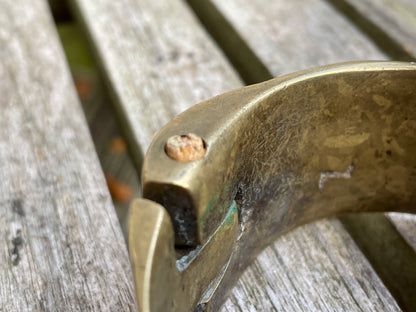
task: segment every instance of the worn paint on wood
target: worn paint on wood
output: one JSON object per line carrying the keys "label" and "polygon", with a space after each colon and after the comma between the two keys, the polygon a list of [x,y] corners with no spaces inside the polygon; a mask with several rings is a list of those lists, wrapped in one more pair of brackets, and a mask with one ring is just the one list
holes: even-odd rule
{"label": "worn paint on wood", "polygon": [[6,1],[0,3],[0,108],[0,231],[2,246],[0,254],[0,311],[52,311],[58,309],[68,311],[135,311],[133,286],[126,248],[89,132],[63,55],[46,1]]}

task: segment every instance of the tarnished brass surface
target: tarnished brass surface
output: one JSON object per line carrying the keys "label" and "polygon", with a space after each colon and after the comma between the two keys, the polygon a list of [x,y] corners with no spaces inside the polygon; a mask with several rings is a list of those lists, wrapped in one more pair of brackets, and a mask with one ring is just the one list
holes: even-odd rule
{"label": "tarnished brass surface", "polygon": [[[365,211],[389,211],[416,212],[416,65],[411,63],[387,62],[361,62],[326,66],[300,72],[229,92],[200,103],[175,118],[162,129],[154,140],[145,158],[142,174],[144,199],[139,199],[132,205],[129,218],[129,244],[140,311],[147,312],[166,311],[217,311],[227,291],[234,283],[245,266],[255,257],[258,252],[277,237],[295,227],[313,220],[341,213]],[[202,158],[191,162],[176,161],[167,156],[164,147],[170,136],[194,133],[204,139],[206,151]]]}

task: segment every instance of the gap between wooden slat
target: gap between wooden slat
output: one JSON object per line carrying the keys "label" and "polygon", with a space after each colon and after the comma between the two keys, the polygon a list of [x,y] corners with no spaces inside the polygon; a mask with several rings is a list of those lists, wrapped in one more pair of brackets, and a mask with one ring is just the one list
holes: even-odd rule
{"label": "gap between wooden slat", "polygon": [[109,96],[108,91],[103,82],[103,78],[98,71],[87,43],[85,35],[75,23],[70,12],[66,12],[70,23],[64,23],[55,21],[66,56],[75,84],[89,84],[88,89],[85,94],[78,94],[100,162],[113,202],[125,239],[127,235],[127,214],[131,201],[135,198],[141,197],[140,180],[135,169],[128,146],[116,148],[112,142],[119,139],[119,145],[126,141]]}
{"label": "gap between wooden slat", "polygon": [[[103,63],[103,59],[100,55],[98,50],[94,48],[94,41],[89,32],[84,30],[89,28],[74,1],[69,1],[65,0],[71,14],[72,18],[80,27],[84,31],[82,32],[92,57],[96,66],[97,72],[102,83],[102,87],[105,89],[106,95],[112,107],[111,109],[116,113],[111,118],[110,122],[116,124],[119,131],[126,142],[129,142],[129,137],[128,118],[121,110],[118,105],[113,104],[118,102],[114,89],[111,86],[111,82],[108,77],[110,76],[106,71],[106,67]],[[128,152],[128,167],[134,169],[137,173],[139,189],[141,185],[140,181],[142,165],[145,153],[143,152],[138,144],[127,144]],[[122,225],[124,234],[126,237],[127,230],[126,225],[127,220],[120,220]],[[138,192],[141,194],[141,188]]]}
{"label": "gap between wooden slat", "polygon": [[242,39],[234,28],[218,10],[214,4],[210,1],[187,0],[188,3],[208,32],[224,53],[245,83],[247,85],[258,83],[267,80],[272,79],[273,75],[257,56],[250,48],[246,42]]}
{"label": "gap between wooden slat", "polygon": [[375,43],[382,51],[388,55],[391,59],[399,61],[414,61],[415,57],[404,49],[398,42],[376,24],[368,18],[362,14],[353,6],[344,0],[325,0],[333,6],[338,11],[345,16],[354,24],[365,34],[369,37],[369,39]]}
{"label": "gap between wooden slat", "polygon": [[48,3],[52,13],[55,23],[58,22],[67,22],[71,21],[72,18],[70,13],[68,9],[68,6],[66,0],[48,0]]}
{"label": "gap between wooden slat", "polygon": [[384,283],[395,298],[400,307],[405,311],[416,311],[416,255],[413,249],[405,240],[387,218],[382,214],[374,214],[364,213],[362,214],[341,216],[339,219],[373,266]]}

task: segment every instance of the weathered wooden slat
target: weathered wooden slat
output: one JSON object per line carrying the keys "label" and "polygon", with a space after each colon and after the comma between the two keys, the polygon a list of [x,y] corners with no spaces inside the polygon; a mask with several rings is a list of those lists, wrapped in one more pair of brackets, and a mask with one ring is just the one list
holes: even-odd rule
{"label": "weathered wooden slat", "polygon": [[[129,143],[136,146],[133,150],[139,160],[155,132],[169,119],[175,114],[200,100],[241,85],[234,73],[210,40],[181,1],[119,1],[100,1],[74,0],[73,3],[90,36],[115,98],[118,103],[119,110],[127,125],[127,129],[131,134]],[[309,242],[312,238],[308,231],[317,236],[321,233],[313,227],[300,230],[280,243],[284,246],[279,248],[287,257],[289,263],[280,267],[266,268],[267,264],[255,264],[251,270],[258,271],[267,276],[269,270],[277,269],[282,272],[288,268],[294,273],[283,277],[278,282],[272,281],[268,284],[271,291],[277,293],[278,283],[288,283],[293,285],[285,300],[294,300],[291,306],[296,305],[296,298],[304,298],[304,309],[314,309],[314,305],[307,306],[309,302],[325,305],[315,300],[320,294],[312,290],[317,286],[313,280],[299,274],[297,279],[293,278],[298,261],[303,261],[309,272],[319,272],[326,275],[340,293],[357,292],[345,299],[334,296],[334,302],[338,299],[337,307],[342,306],[349,310],[371,309],[377,299],[376,307],[384,307],[391,310],[398,310],[395,302],[377,278],[370,266],[351,240],[334,238],[348,236],[336,221],[321,223],[320,226],[328,229],[316,245]],[[250,287],[260,302],[267,304],[267,296],[261,289],[266,285],[262,281]],[[340,263],[348,263],[357,269],[340,272]],[[325,261],[320,258],[310,259],[304,250],[323,257]],[[298,68],[287,69],[288,72],[308,66],[300,63]],[[290,246],[300,243],[300,247],[293,251]],[[232,308],[235,310],[244,305],[238,303]],[[348,261],[349,255],[354,255],[354,261]],[[236,289],[235,296],[243,300]],[[357,289],[364,279],[367,283]],[[332,306],[326,306],[327,310],[334,310]],[[344,24],[351,28],[350,24],[344,20]],[[330,291],[324,296],[332,296]],[[271,303],[272,309],[278,306]],[[343,60],[335,57],[335,61]],[[280,262],[274,259],[268,261]],[[229,302],[225,308],[230,308]],[[378,50],[373,48],[374,54]]]}
{"label": "weathered wooden slat", "polygon": [[87,79],[88,75],[93,88],[89,98],[82,101],[83,108],[88,121],[90,131],[102,168],[106,177],[108,187],[112,196],[114,206],[124,234],[126,234],[127,218],[127,214],[129,206],[132,200],[141,196],[140,180],[131,158],[129,154],[127,145],[124,141],[115,113],[110,104],[110,100],[104,89],[103,82],[96,75],[96,69],[90,69],[87,74],[84,70],[75,70],[74,74],[75,78]]}
{"label": "weathered wooden slat", "polygon": [[213,2],[220,11],[228,20],[244,40],[271,72],[274,77],[310,67],[346,61],[363,60],[381,60],[388,58],[345,18],[324,1],[301,0],[288,2],[279,0],[273,2],[265,1],[234,0],[228,1],[213,0]]}
{"label": "weathered wooden slat", "polygon": [[400,310],[374,271],[368,269],[368,262],[362,261],[363,256],[357,248],[350,248],[355,244],[336,219],[329,222],[316,222],[305,227],[299,228],[277,240],[275,244],[261,253],[255,263],[248,268],[233,290],[232,294],[223,307],[223,311],[363,311],[396,311]]}
{"label": "weathered wooden slat", "polygon": [[413,249],[416,250],[416,215],[411,214],[391,213],[387,213],[386,216],[400,233]]}
{"label": "weathered wooden slat", "polygon": [[126,248],[97,157],[58,40],[46,1],[5,1],[0,3],[0,181],[0,233],[1,237],[0,268],[0,311],[52,311],[58,309],[64,311],[135,311],[133,286]]}
{"label": "weathered wooden slat", "polygon": [[339,218],[343,225],[348,231],[374,268],[378,275],[387,286],[389,290],[404,311],[416,311],[416,305],[415,297],[416,293],[416,253],[404,238],[385,214],[364,213],[357,215],[346,215]]}
{"label": "weathered wooden slat", "polygon": [[[116,212],[121,224],[123,232],[126,234],[127,219],[126,217],[130,203],[134,198],[141,197],[139,178],[128,151],[128,147],[123,140],[121,130],[102,80],[95,65],[84,34],[78,25],[73,21],[66,23],[58,23],[57,28],[68,63],[70,67],[77,91],[79,97],[89,126],[90,131],[102,168],[104,172]],[[65,13],[69,15],[70,11]]]}
{"label": "weathered wooden slat", "polygon": [[398,43],[405,51],[413,56],[413,58],[416,58],[416,2],[412,0],[344,0],[363,16],[373,22],[378,27],[383,30],[386,34]]}
{"label": "weathered wooden slat", "polygon": [[[85,110],[90,118],[89,126],[91,134],[102,168],[106,177],[107,184],[113,199],[113,203],[124,234],[126,234],[127,216],[129,206],[132,200],[141,196],[140,180],[135,167],[129,154],[127,144],[124,142],[120,128],[114,115],[114,111],[110,106],[110,101],[105,93],[93,95],[90,101],[84,101],[83,107],[98,105],[97,110]],[[98,92],[102,92],[104,88],[101,81],[96,81],[96,87]]]}
{"label": "weathered wooden slat", "polygon": [[182,1],[152,1],[148,0],[136,1],[129,0],[117,1],[105,1],[73,0],[77,14],[86,27],[91,38],[113,94],[113,98],[119,103],[120,116],[131,135],[131,144],[139,165],[142,151],[146,151],[155,133],[175,115],[192,105],[212,96],[237,87],[241,85],[237,76],[209,39],[197,21]]}
{"label": "weathered wooden slat", "polygon": [[416,250],[416,235],[414,234],[416,229],[415,230],[416,226],[415,216],[411,214],[395,213],[390,213],[389,212],[388,217],[396,228],[402,235],[409,245],[415,250]]}

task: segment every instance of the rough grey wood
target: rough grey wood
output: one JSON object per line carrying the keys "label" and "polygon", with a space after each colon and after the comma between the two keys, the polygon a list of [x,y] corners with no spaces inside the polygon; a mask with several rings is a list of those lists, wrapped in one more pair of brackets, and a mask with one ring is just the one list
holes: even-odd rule
{"label": "rough grey wood", "polygon": [[[203,99],[241,85],[237,77],[182,1],[138,1],[126,0],[118,2],[110,1],[74,0],[73,2],[79,17],[85,25],[118,104],[121,115],[125,119],[130,136],[130,143],[136,146],[133,150],[139,160],[155,132],[175,114]],[[281,261],[269,252],[266,258],[269,262],[258,262],[251,267],[252,272],[256,272],[257,280],[247,279],[245,286],[250,285],[253,302],[260,302],[260,306],[253,303],[259,310],[268,305],[270,311],[277,308],[280,303],[268,300],[265,290],[278,294],[280,285],[289,285],[287,291],[276,297],[285,298],[281,305],[290,311],[301,297],[304,310],[318,310],[318,306],[330,310],[342,309],[350,311],[367,310],[382,308],[393,311],[398,310],[396,303],[377,277],[369,264],[337,221],[318,223],[325,231],[312,226],[301,229],[275,244],[287,261],[286,265],[275,266]],[[233,296],[246,304],[234,300],[235,306],[228,302],[224,309],[244,310],[252,303],[247,303],[244,292],[235,288]],[[311,59],[316,61],[315,55],[322,64],[342,60],[349,54],[343,51],[343,47],[338,47],[336,51],[344,54],[337,56],[332,49],[328,53],[333,59],[320,56],[315,50]],[[356,36],[353,42],[358,42],[357,50],[364,49],[368,56],[378,53],[356,30],[348,33]],[[292,61],[287,58],[283,61],[299,67],[286,67],[287,72],[311,66],[312,61],[296,63],[297,59],[292,55]],[[267,280],[259,277],[268,275],[271,270],[291,273]],[[309,27],[315,27],[315,37],[322,29],[317,17]],[[300,261],[304,263],[304,268],[309,274],[295,274]],[[337,26],[355,29],[349,23],[341,18],[342,23]],[[314,280],[318,275],[326,276],[327,279]],[[238,13],[248,16],[253,13],[248,11]],[[339,45],[339,42],[326,44],[330,47]],[[338,297],[350,292],[354,294],[342,298]],[[342,270],[344,264],[354,269]],[[330,37],[334,38],[334,32],[329,31]],[[361,43],[372,49],[362,48]],[[320,289],[327,293],[319,295]],[[281,46],[272,55],[280,52]],[[292,248],[293,244],[298,244],[298,248]],[[350,42],[346,36],[344,43]],[[268,267],[268,263],[273,263],[273,267]],[[295,49],[290,47],[289,54]],[[318,285],[322,287],[314,292]],[[325,288],[328,283],[333,286]]]}
{"label": "rough grey wood", "polygon": [[415,250],[416,250],[416,237],[415,233],[416,229],[416,219],[415,215],[411,214],[397,213],[390,213],[389,212],[388,217],[392,222],[392,223],[401,234],[408,244]]}
{"label": "rough grey wood", "polygon": [[132,279],[126,248],[97,157],[58,40],[46,1],[5,0],[0,3],[0,224],[1,247],[0,252],[0,311],[122,311],[135,310]]}
{"label": "rough grey wood", "polygon": [[[125,144],[122,137],[122,133],[103,82],[94,63],[94,59],[88,46],[85,35],[77,24],[73,22],[58,22],[57,28],[82,106],[99,159],[106,178],[115,209],[124,233],[127,225],[127,214],[130,203],[133,199],[141,196],[139,178]],[[66,11],[67,16],[71,13]]]}
{"label": "rough grey wood", "polygon": [[412,0],[346,0],[350,4],[362,14],[373,22],[401,45],[404,50],[411,54],[416,58],[416,1]]}
{"label": "rough grey wood", "polygon": [[115,193],[112,197],[114,206],[124,234],[126,234],[127,226],[127,217],[128,209],[132,200],[141,196],[140,180],[128,151],[127,143],[124,150],[123,146],[112,147],[114,140],[121,141],[118,145],[123,144],[122,133],[113,109],[112,109],[108,95],[104,90],[103,82],[99,78],[95,68],[87,70],[85,68],[73,70],[75,77],[83,77],[82,79],[88,79],[92,83],[90,96],[81,102],[88,121],[90,132],[103,170],[108,179],[116,180],[116,182],[108,181],[111,195],[111,190]]}
{"label": "rough grey wood", "polygon": [[147,0],[135,1],[131,0],[111,1],[73,0],[73,4],[92,39],[115,100],[119,103],[120,114],[131,137],[133,151],[138,160],[149,145],[156,132],[175,115],[202,100],[242,85],[239,79],[215,46],[182,1],[155,1]]}
{"label": "rough grey wood", "polygon": [[353,25],[344,17],[323,0],[307,0],[289,1],[277,0],[272,2],[266,1],[233,0],[229,1],[212,0],[221,12],[230,22],[251,48],[268,68],[274,76],[278,76],[311,67],[339,62],[359,60],[381,60],[388,58],[381,52]]}
{"label": "rough grey wood", "polygon": [[[223,306],[223,311],[391,311],[396,311],[400,310],[373,270],[368,270],[368,263],[362,260],[363,256],[359,250],[350,247],[354,244],[337,219],[329,222],[317,222],[295,230],[290,235],[286,235],[277,240],[275,244],[260,254],[255,264],[249,267],[233,290],[232,294]],[[326,241],[330,238],[330,244]],[[307,249],[304,242],[308,244]]]}

